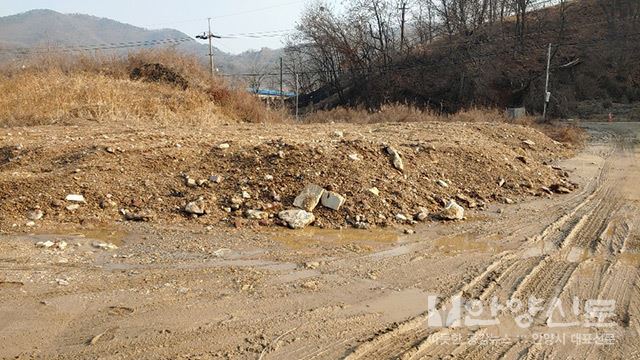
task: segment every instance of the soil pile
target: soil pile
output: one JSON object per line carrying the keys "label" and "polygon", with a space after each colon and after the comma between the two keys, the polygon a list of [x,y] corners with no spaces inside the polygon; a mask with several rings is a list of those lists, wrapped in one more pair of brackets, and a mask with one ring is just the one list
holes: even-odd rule
{"label": "soil pile", "polygon": [[[358,125],[341,124],[285,125],[228,125],[206,129],[178,128],[168,131],[143,129],[95,127],[37,127],[1,130],[0,138],[3,160],[0,166],[0,227],[6,231],[27,230],[62,223],[99,223],[122,221],[215,225],[273,225],[281,222],[276,218],[279,211],[293,208],[293,201],[306,185],[316,184],[347,199],[337,212],[319,205],[314,210],[315,226],[334,228],[344,226],[370,227],[412,223],[413,219],[432,219],[452,198],[466,209],[483,210],[490,203],[514,203],[526,196],[546,196],[571,190],[573,185],[565,181],[567,173],[548,164],[571,153],[570,147],[552,140],[532,128],[507,124],[430,122],[425,123]],[[388,151],[389,146],[395,149],[402,159],[403,169],[399,170]],[[69,194],[83,195],[85,203],[65,200]],[[43,213],[42,219],[31,221],[27,215],[38,209]],[[198,208],[198,213],[184,210]]]}

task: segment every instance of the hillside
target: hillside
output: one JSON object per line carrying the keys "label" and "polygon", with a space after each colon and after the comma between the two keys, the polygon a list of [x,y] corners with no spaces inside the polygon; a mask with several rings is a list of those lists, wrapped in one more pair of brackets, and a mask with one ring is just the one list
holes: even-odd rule
{"label": "hillside", "polygon": [[[435,36],[428,40],[419,32],[432,24],[413,23],[408,31],[417,38],[404,47],[391,30],[384,47],[359,39],[371,37],[366,22],[359,26],[352,24],[348,13],[341,18],[339,14],[324,15],[322,11],[307,14],[300,28],[300,47],[307,49],[310,42],[319,60],[306,62],[313,64],[304,69],[307,73],[320,74],[313,81],[322,84],[312,95],[316,103],[323,97],[322,107],[342,105],[376,108],[388,102],[411,103],[437,111],[454,112],[462,108],[477,106],[513,107],[526,106],[531,113],[542,113],[548,45],[552,44],[550,87],[551,94],[550,113],[559,117],[603,118],[610,112],[617,117],[640,120],[640,65],[636,56],[640,51],[640,2],[633,0],[606,1],[602,0],[576,0],[541,9],[533,9],[526,14],[526,27],[515,15],[493,18],[479,24],[464,22],[451,14],[451,19],[438,19],[434,26]],[[372,23],[376,18],[356,7],[353,11]],[[342,65],[338,68],[329,66],[339,60]],[[325,69],[330,69],[331,76],[325,77]],[[293,47],[291,53],[303,52]],[[311,103],[311,97],[302,104]],[[341,43],[342,37],[350,40]]]}
{"label": "hillside", "polygon": [[[56,47],[135,42],[150,42],[167,39],[182,39],[194,36],[172,29],[150,30],[104,18],[81,14],[63,14],[50,10],[33,10],[24,13],[0,18],[0,50],[5,49],[44,47]],[[218,70],[225,73],[236,73],[251,72],[258,68],[274,64],[281,53],[279,50],[263,49],[255,51],[248,51],[238,55],[230,54],[214,48],[214,57]],[[194,41],[188,41],[177,44],[176,49],[187,54],[197,56],[203,62],[207,62],[208,46]],[[0,51],[0,61],[13,59],[15,54],[4,51]],[[116,52],[125,53],[129,49],[123,49]],[[37,33],[31,30],[38,28]]]}

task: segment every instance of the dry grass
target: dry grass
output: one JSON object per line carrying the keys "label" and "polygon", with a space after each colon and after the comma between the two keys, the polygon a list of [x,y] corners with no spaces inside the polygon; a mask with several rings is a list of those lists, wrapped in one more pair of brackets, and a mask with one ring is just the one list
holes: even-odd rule
{"label": "dry grass", "polygon": [[582,146],[586,142],[588,135],[585,130],[573,124],[539,124],[534,126],[539,130],[554,140],[560,142],[570,144],[577,146]]}
{"label": "dry grass", "polygon": [[[288,118],[281,113],[268,110],[258,99],[241,89],[231,87],[220,78],[212,79],[207,72],[195,59],[166,50],[154,51],[136,52],[127,57],[53,56],[38,60],[28,60],[18,66],[3,69],[0,79],[0,90],[4,96],[0,98],[0,126],[26,126],[50,124],[74,124],[90,121],[104,123],[124,123],[132,125],[152,123],[157,126],[194,125],[210,125],[225,122],[283,122]],[[153,79],[132,81],[130,77],[133,70],[146,64],[161,64],[172,73],[186,80],[189,86],[185,89],[163,80]]]}
{"label": "dry grass", "polygon": [[404,122],[438,121],[449,122],[486,122],[490,123],[503,122],[514,123],[520,125],[533,127],[542,132],[554,140],[581,147],[587,137],[586,131],[574,125],[559,124],[547,125],[539,124],[534,117],[525,117],[514,121],[507,118],[501,109],[472,108],[463,110],[454,114],[439,114],[403,104],[388,104],[375,111],[367,111],[363,109],[340,108],[312,113],[308,115],[302,120],[306,123],[361,123]]}

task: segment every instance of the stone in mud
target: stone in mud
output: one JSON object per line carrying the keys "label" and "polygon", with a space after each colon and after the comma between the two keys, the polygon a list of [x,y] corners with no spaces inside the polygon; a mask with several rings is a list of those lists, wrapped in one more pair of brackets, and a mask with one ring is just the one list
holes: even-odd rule
{"label": "stone in mud", "polygon": [[322,196],[321,199],[322,206],[326,207],[333,210],[339,210],[342,205],[343,205],[345,201],[345,197],[335,192],[325,191]]}
{"label": "stone in mud", "polygon": [[450,200],[447,205],[439,214],[439,218],[446,220],[464,220],[464,208],[456,203],[454,200]]}
{"label": "stone in mud", "polygon": [[297,209],[293,210],[288,210],[282,211],[278,213],[278,217],[286,223],[289,228],[293,229],[302,229],[308,225],[315,221],[315,216],[311,213],[304,210]]}
{"label": "stone in mud", "polygon": [[313,211],[320,201],[322,196],[325,191],[322,187],[314,184],[311,184],[306,186],[303,190],[295,199],[293,205],[308,212]]}
{"label": "stone in mud", "polygon": [[404,171],[404,166],[403,161],[398,151],[394,148],[390,146],[389,145],[386,149],[387,154],[390,156],[392,163],[394,167],[395,168],[400,171]]}

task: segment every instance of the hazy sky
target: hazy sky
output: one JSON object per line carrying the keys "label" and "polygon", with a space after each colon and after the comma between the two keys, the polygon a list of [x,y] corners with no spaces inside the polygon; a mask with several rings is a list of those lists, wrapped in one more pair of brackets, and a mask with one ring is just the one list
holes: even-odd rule
{"label": "hazy sky", "polygon": [[212,17],[213,33],[225,35],[264,32],[273,32],[268,34],[258,34],[262,36],[267,35],[274,37],[251,38],[244,35],[234,39],[215,39],[215,46],[224,51],[236,53],[249,49],[258,49],[262,47],[281,47],[282,33],[273,33],[276,31],[293,29],[302,11],[312,0],[186,0],[179,1],[159,0],[104,0],[100,1],[72,0],[0,0],[0,16],[6,16],[34,9],[49,9],[64,13],[80,13],[109,18],[122,22],[151,29],[166,28],[174,28],[193,36],[206,30],[207,24],[206,17]]}

